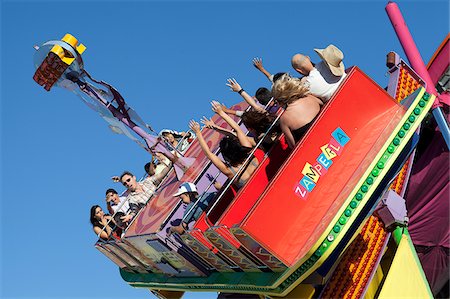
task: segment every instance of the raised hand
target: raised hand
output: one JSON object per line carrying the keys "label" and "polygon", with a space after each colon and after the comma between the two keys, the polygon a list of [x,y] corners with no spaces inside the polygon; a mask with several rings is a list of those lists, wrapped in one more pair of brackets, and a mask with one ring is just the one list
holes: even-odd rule
{"label": "raised hand", "polygon": [[154,156],[160,161],[166,158],[165,157],[161,152],[160,152],[155,152]]}
{"label": "raised hand", "polygon": [[262,62],[262,58],[256,57],[252,60],[254,66],[261,71],[264,69]]}
{"label": "raised hand", "polygon": [[214,128],[215,124],[210,117],[210,119],[209,119],[204,116],[203,117],[200,121],[204,126],[210,129],[213,129]]}
{"label": "raised hand", "polygon": [[199,123],[198,123],[194,120],[190,120],[189,125],[190,129],[195,133],[197,134],[201,132],[200,126]]}
{"label": "raised hand", "polygon": [[220,115],[222,113],[224,113],[223,109],[222,104],[218,103],[220,102],[215,101],[211,101],[212,111]]}
{"label": "raised hand", "polygon": [[239,92],[242,89],[238,82],[233,78],[231,78],[227,79],[227,81],[229,83],[225,84],[230,87],[231,90],[235,92]]}
{"label": "raised hand", "polygon": [[129,214],[121,217],[119,218],[124,222],[129,222],[133,217],[133,215]]}

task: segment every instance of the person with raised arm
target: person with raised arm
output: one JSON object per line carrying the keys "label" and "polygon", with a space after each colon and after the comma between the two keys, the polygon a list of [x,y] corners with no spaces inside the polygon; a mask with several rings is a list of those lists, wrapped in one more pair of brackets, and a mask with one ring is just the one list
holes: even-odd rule
{"label": "person with raised arm", "polygon": [[260,72],[264,74],[271,83],[273,83],[273,75],[265,69],[262,62],[262,58],[256,57],[252,59],[252,62],[255,68],[257,68]]}
{"label": "person with raised arm", "polygon": [[165,171],[172,166],[172,161],[163,154],[159,152],[155,152],[152,156],[152,160],[144,165],[144,169],[147,175],[150,176],[158,175],[163,172]]}
{"label": "person with raised arm", "polygon": [[119,196],[117,191],[115,189],[109,188],[111,189],[106,190],[105,194],[106,196],[106,201],[108,212],[112,215],[118,212],[122,212],[125,214],[127,213],[129,209],[129,205],[127,201],[126,200],[126,196]]}
{"label": "person with raised arm", "polygon": [[128,214],[120,218],[124,222],[128,222],[135,217],[140,210],[144,207],[149,199],[154,193],[158,186],[167,174],[172,167],[166,167],[159,173],[155,173],[146,177],[142,182],[137,182],[136,177],[132,173],[127,171],[123,172],[119,179],[119,180],[128,191],[127,200],[130,206],[130,210]]}
{"label": "person with raised arm", "polygon": [[[264,139],[260,146],[263,151],[266,152],[271,148],[274,142],[281,133],[278,121],[276,122],[277,117],[274,115],[267,112],[263,112],[252,110],[244,112],[241,118],[242,122],[249,131],[250,134],[257,144],[263,137]],[[269,132],[269,127],[271,129]]]}
{"label": "person with raised arm", "polygon": [[276,102],[285,109],[285,110],[280,118],[280,126],[281,130],[285,135],[286,141],[290,148],[294,149],[296,143],[309,128],[320,111],[322,101],[314,95],[310,94],[308,88],[304,86],[301,80],[302,79],[294,78],[288,75],[283,75],[274,85],[272,91]]}
{"label": "person with raised arm", "polygon": [[[210,117],[209,119],[205,116],[203,116],[203,117],[200,121],[205,127],[216,131],[226,136],[232,136],[237,137],[236,133],[231,130],[221,127],[214,123]],[[224,108],[223,104],[222,107],[223,108]],[[224,109],[223,109],[224,111],[226,110]]]}
{"label": "person with raised arm", "polygon": [[[250,135],[247,136],[254,147],[260,139],[265,138],[261,146],[263,151],[267,152],[270,148],[280,132],[279,125],[276,123],[273,129],[267,136],[263,137],[277,117],[265,111],[260,111],[250,110],[244,112],[241,117],[244,125],[249,131]],[[220,116],[234,129],[239,126],[232,118],[228,116],[224,108],[224,105],[214,101],[212,102],[213,110]],[[213,129],[225,135],[232,134],[237,137],[237,136],[234,132],[218,126],[210,119],[205,118],[200,121],[207,127]]]}
{"label": "person with raised arm", "polygon": [[256,144],[255,140],[244,133],[240,127],[223,109],[223,105],[216,101],[212,101],[211,103],[212,111],[219,115],[223,120],[225,120],[236,133],[236,135],[235,135],[238,139],[241,145],[245,147],[254,147]]}
{"label": "person with raised arm", "polygon": [[[226,85],[234,92],[236,92],[241,95],[242,98],[250,105],[253,110],[264,112],[264,108],[259,105],[258,104],[253,97],[248,94],[234,78],[228,78],[227,81]],[[238,116],[242,116],[242,113],[234,113]]]}
{"label": "person with raised arm", "polygon": [[[232,179],[236,173],[241,172],[237,178],[234,182],[234,185],[239,188],[245,184],[258,166],[258,160],[252,155],[250,162],[245,166],[244,164],[251,151],[251,143],[240,128],[236,131],[236,137],[231,135],[229,136],[225,136],[220,142],[221,153],[225,161],[222,160],[210,150],[202,134],[200,126],[196,121],[191,120],[189,126],[196,135],[200,146],[205,154],[218,169],[226,176],[230,179]],[[243,167],[242,171],[239,170]]]}

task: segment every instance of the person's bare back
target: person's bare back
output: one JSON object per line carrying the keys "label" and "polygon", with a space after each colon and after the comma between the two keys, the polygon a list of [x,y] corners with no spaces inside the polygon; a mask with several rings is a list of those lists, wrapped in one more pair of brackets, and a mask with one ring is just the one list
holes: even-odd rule
{"label": "person's bare back", "polygon": [[295,145],[295,141],[292,132],[299,129],[313,121],[320,111],[321,106],[322,104],[321,100],[314,96],[310,94],[293,102],[290,103],[284,112],[280,119],[280,126],[285,136],[290,147],[293,148]]}

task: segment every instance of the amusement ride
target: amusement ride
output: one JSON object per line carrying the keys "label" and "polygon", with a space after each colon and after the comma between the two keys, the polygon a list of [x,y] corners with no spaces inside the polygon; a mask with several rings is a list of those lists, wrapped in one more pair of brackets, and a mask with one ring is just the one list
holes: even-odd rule
{"label": "amusement ride", "polygon": [[[106,120],[113,131],[126,135],[149,153],[161,152],[173,161],[173,167],[141,210],[126,228],[107,239],[98,239],[94,247],[117,266],[124,281],[133,287],[146,288],[159,298],[181,298],[184,292],[217,292],[238,294],[253,294],[262,298],[432,298],[435,284],[448,274],[426,264],[427,256],[439,244],[427,244],[427,252],[421,252],[420,234],[431,226],[416,225],[430,205],[448,207],[448,196],[438,191],[448,190],[448,180],[439,180],[433,185],[424,185],[415,165],[432,168],[434,172],[448,178],[448,161],[437,161],[432,155],[434,146],[444,146],[447,153],[450,140],[448,124],[449,87],[449,36],[446,37],[427,66],[423,62],[396,3],[388,2],[386,10],[408,59],[409,64],[392,51],[387,56],[389,83],[386,88],[380,87],[357,66],[346,69],[347,76],[294,149],[289,149],[282,133],[266,153],[259,153],[258,146],[251,152],[259,161],[258,167],[244,186],[238,190],[233,187],[233,180],[227,180],[205,155],[196,138],[190,140],[189,148],[182,153],[162,139],[126,102],[119,92],[110,84],[92,77],[85,69],[82,57],[86,47],[70,34],[37,47],[34,59],[36,70],[33,79],[49,92],[55,85],[75,93],[82,101]],[[199,193],[218,192],[212,202],[183,234],[171,233],[169,227],[183,219],[187,206],[174,195],[184,182],[194,182]],[[220,133],[204,127],[203,135],[211,150],[219,154]],[[423,143],[426,127],[435,124],[432,137]],[[219,127],[230,128],[226,122],[216,115],[211,118]],[[211,177],[224,183],[220,191],[214,188]],[[448,218],[434,223],[433,227],[448,226]],[[248,103],[242,102],[232,108],[239,110],[248,109]]]}

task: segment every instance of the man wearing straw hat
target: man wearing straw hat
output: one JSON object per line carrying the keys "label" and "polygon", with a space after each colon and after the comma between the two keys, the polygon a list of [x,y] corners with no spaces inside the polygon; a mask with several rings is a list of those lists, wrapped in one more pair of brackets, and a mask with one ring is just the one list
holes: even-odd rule
{"label": "man wearing straw hat", "polygon": [[311,94],[321,99],[324,103],[328,101],[334,93],[346,76],[344,65],[342,61],[344,57],[343,53],[334,45],[331,44],[324,49],[314,49],[317,54],[321,57],[322,61],[314,66],[309,57],[302,54],[295,54],[291,59],[292,66],[297,72],[305,76],[302,80],[307,87],[308,87]]}

